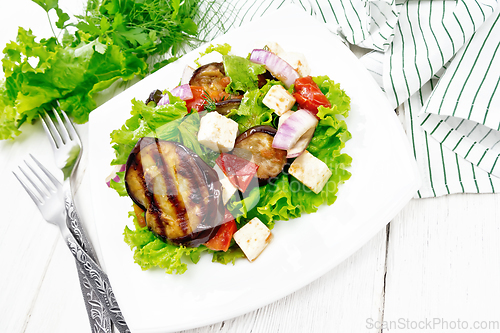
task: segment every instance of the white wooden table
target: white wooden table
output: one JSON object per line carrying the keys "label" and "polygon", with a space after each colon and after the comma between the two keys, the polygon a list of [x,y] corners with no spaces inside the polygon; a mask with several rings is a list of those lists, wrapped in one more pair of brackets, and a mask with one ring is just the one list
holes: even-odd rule
{"label": "white wooden table", "polygon": [[[300,290],[276,302],[248,314],[213,325],[186,332],[391,332],[416,331],[449,332],[467,328],[475,332],[500,332],[500,195],[452,195],[439,198],[413,200],[397,215],[391,223],[351,257],[322,277]],[[89,332],[89,327],[73,259],[60,237],[57,228],[44,222],[36,208],[10,172],[32,152],[44,164],[53,166],[51,149],[40,124],[23,127],[24,133],[13,142],[0,142],[1,205],[0,232],[0,332],[16,333],[21,332]],[[18,0],[14,3],[1,2],[0,6],[1,48],[9,40],[15,38],[14,26],[33,27],[35,35],[50,35],[43,11],[27,0]],[[84,185],[78,189],[76,203],[85,222],[84,198],[89,195],[89,189]],[[87,125],[77,127],[84,142],[87,138]],[[86,225],[92,239],[96,237],[93,226]],[[84,154],[82,166],[87,162]]]}

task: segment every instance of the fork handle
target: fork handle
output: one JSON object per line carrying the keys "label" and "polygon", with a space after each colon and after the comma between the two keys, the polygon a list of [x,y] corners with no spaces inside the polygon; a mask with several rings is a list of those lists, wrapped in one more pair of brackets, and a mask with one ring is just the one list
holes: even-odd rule
{"label": "fork handle", "polygon": [[107,275],[84,250],[69,231],[67,228],[60,228],[64,240],[66,244],[75,258],[79,270],[83,272],[93,290],[95,291],[98,298],[104,306],[104,309],[119,332],[130,333],[129,329],[122,314],[117,301],[114,295],[109,279]]}
{"label": "fork handle", "polygon": [[[97,295],[97,293],[91,286],[88,278],[85,273],[81,266],[80,268],[77,261],[77,270],[81,289],[92,333],[113,333],[113,325],[110,318],[105,311],[105,307]],[[69,230],[73,235],[75,239],[87,254],[98,264],[97,256],[84,230],[74,204],[71,193],[70,186],[65,183],[65,202],[66,224]]]}
{"label": "fork handle", "polygon": [[79,244],[88,255],[99,265],[99,262],[95,251],[89,239],[88,238],[81,222],[74,203],[72,198],[71,191],[65,181],[65,202],[66,224],[69,230],[73,235]]}
{"label": "fork handle", "polygon": [[105,308],[97,295],[97,293],[91,286],[88,278],[82,268],[77,261],[77,268],[80,285],[92,333],[113,333],[113,326],[110,317],[106,314]]}

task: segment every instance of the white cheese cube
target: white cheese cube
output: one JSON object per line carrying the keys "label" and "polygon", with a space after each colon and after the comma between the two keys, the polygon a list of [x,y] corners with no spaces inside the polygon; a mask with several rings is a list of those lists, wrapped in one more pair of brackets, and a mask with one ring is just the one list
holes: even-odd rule
{"label": "white cheese cube", "polygon": [[311,74],[311,70],[304,55],[300,53],[294,52],[282,52],[277,55],[285,61],[298,72],[301,77],[307,76]]}
{"label": "white cheese cube", "polygon": [[306,150],[292,163],[289,169],[289,173],[301,182],[315,193],[319,193],[323,188],[331,176],[332,172],[325,163],[314,156]]}
{"label": "white cheese cube", "polygon": [[224,173],[217,164],[212,168],[216,171],[216,172],[219,178],[219,182],[221,183],[222,189],[222,196],[224,205],[226,205],[229,200],[234,194],[237,190],[237,189],[229,180]]}
{"label": "white cheese cube", "polygon": [[295,99],[283,86],[279,85],[273,85],[266,95],[263,100],[263,104],[273,110],[277,115],[281,116],[286,112],[290,110],[295,103]]}
{"label": "white cheese cube", "polygon": [[267,50],[277,55],[284,52],[283,48],[277,43],[276,42],[268,41],[259,41],[254,44],[256,49],[263,49],[267,48]]}
{"label": "white cheese cube", "polygon": [[272,237],[271,233],[267,226],[261,222],[258,218],[253,218],[233,235],[234,240],[239,246],[242,250],[249,261],[253,261],[256,259],[269,243]]}
{"label": "white cheese cube", "polygon": [[238,133],[238,123],[221,115],[218,112],[214,111],[208,113],[201,118],[199,131],[198,134],[198,141],[205,146],[217,152],[227,152],[233,149],[235,140]]}

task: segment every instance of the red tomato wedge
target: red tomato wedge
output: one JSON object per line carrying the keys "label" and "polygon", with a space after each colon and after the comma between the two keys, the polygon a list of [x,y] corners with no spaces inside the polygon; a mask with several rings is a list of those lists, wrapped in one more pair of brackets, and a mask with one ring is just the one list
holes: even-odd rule
{"label": "red tomato wedge", "polygon": [[232,184],[242,192],[244,193],[252,179],[255,175],[259,167],[259,166],[243,158],[231,154],[221,153],[217,159],[216,158],[216,163],[227,177]]}
{"label": "red tomato wedge", "polygon": [[318,106],[331,107],[331,104],[325,95],[321,91],[318,86],[313,80],[311,76],[307,76],[296,79],[294,85],[295,92],[293,95],[301,109],[305,109],[316,115],[318,111]]}
{"label": "red tomato wedge", "polygon": [[207,102],[206,101],[203,97],[204,92],[203,87],[197,86],[190,86],[191,90],[193,94],[193,98],[188,100],[186,100],[186,106],[189,113],[193,109],[194,109],[198,112],[204,111],[204,107]]}
{"label": "red tomato wedge", "polygon": [[230,221],[221,225],[221,226],[215,236],[210,239],[205,245],[210,249],[216,251],[222,251],[226,252],[230,245],[233,234],[237,231],[237,226],[233,216],[226,208],[225,212],[224,221]]}

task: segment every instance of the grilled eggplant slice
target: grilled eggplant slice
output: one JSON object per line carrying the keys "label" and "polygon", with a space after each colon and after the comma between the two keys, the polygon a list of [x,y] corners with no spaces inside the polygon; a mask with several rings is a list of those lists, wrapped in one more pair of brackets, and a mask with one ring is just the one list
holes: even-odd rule
{"label": "grilled eggplant slice", "polygon": [[277,131],[273,127],[265,125],[259,125],[251,128],[239,135],[236,139],[233,154],[251,161],[259,166],[257,173],[258,180],[260,185],[263,186],[276,177],[281,173],[287,163],[286,150],[277,149],[272,147],[272,142]]}
{"label": "grilled eggplant slice", "polygon": [[236,98],[236,99],[223,100],[223,101],[215,103],[216,108],[215,110],[222,115],[226,115],[233,109],[238,109],[241,103],[241,99]]}
{"label": "grilled eggplant slice", "polygon": [[228,83],[224,84],[222,80],[226,77],[224,67],[222,62],[218,63],[214,62],[202,66],[196,69],[193,74],[189,82],[189,85],[194,86],[201,86],[206,91],[210,94],[216,92],[224,92],[227,84]]}
{"label": "grilled eggplant slice", "polygon": [[225,211],[221,196],[222,191],[216,172],[210,167],[197,155],[189,149],[179,143],[144,137],[139,140],[129,156],[126,167],[125,180],[126,188],[129,195],[136,204],[145,211],[146,224],[150,230],[160,237],[173,243],[188,246],[197,246],[207,241],[215,235],[223,221]]}

